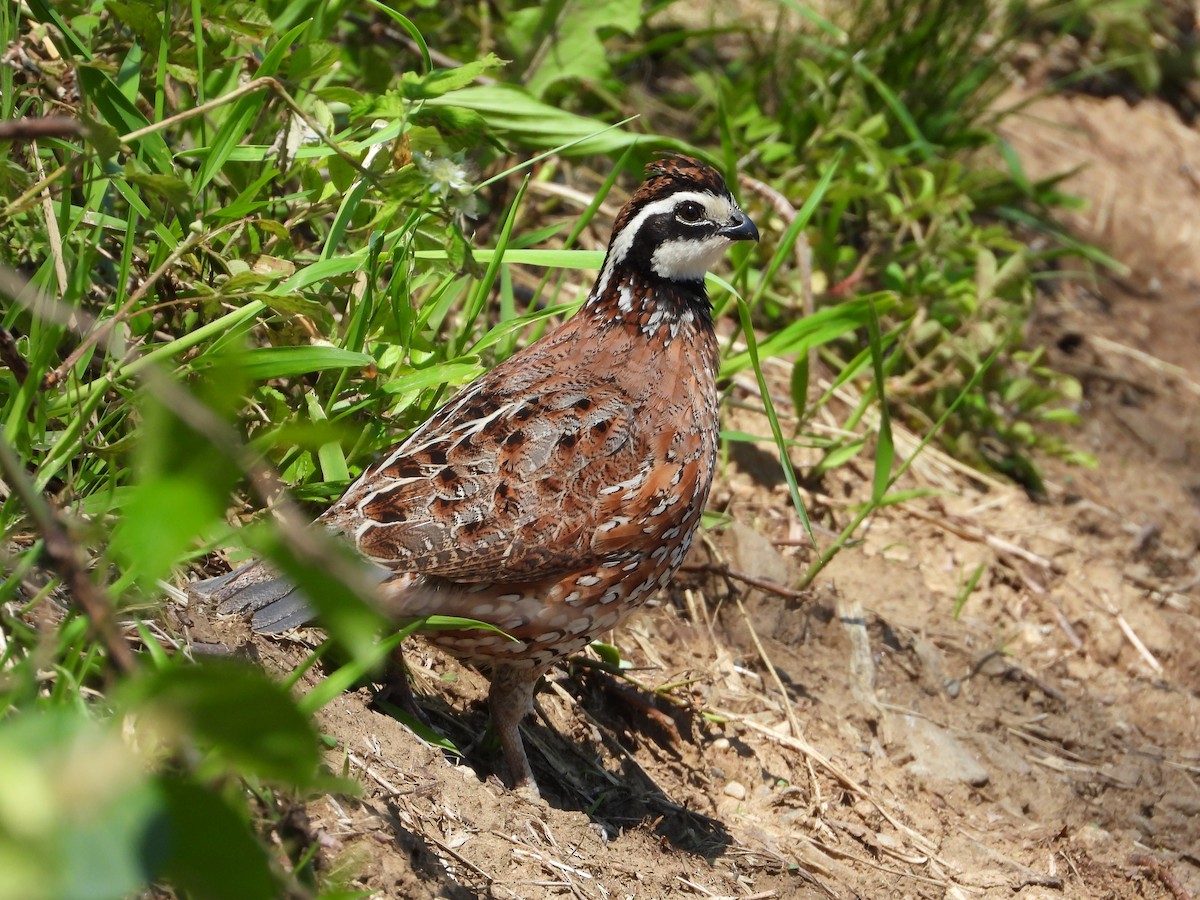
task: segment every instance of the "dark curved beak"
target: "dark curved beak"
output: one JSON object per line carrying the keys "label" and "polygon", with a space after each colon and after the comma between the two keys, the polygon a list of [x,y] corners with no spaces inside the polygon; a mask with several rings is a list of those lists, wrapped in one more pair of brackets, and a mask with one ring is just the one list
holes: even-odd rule
{"label": "dark curved beak", "polygon": [[747,240],[758,241],[760,237],[757,228],[751,219],[740,211],[730,223],[719,228],[716,233],[731,240]]}

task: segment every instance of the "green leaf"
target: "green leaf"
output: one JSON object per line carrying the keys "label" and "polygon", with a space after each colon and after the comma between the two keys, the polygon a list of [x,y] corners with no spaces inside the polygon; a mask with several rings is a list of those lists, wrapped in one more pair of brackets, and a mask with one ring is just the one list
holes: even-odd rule
{"label": "green leaf", "polygon": [[814,548],[817,544],[806,508],[800,495],[796,476],[771,396],[770,389],[762,370],[759,350],[749,307],[741,297],[735,295],[742,333],[747,345],[749,363],[755,374],[763,404],[779,454],[780,463],[793,505],[799,519]]}
{"label": "green leaf", "polygon": [[216,493],[209,484],[188,476],[178,477],[167,475],[141,481],[128,493],[121,507],[122,516],[113,531],[112,549],[139,583],[149,586],[167,574],[183,553],[203,531],[223,517],[225,496]]}
{"label": "green leaf", "polygon": [[881,502],[892,482],[891,475],[894,458],[894,440],[890,423],[890,416],[887,397],[885,391],[884,354],[877,311],[873,302],[868,307],[869,312],[868,327],[868,337],[880,417],[876,451],[872,498],[875,503]]}
{"label": "green leaf", "polygon": [[[460,757],[465,756],[453,741],[441,734],[406,711],[386,701],[376,701],[376,705],[390,716],[400,722],[424,742],[443,751]],[[327,895],[322,895],[322,900],[325,900]]]}
{"label": "green leaf", "polygon": [[1,900],[29,900],[33,898],[106,898],[133,895],[151,879],[162,858],[155,850],[154,836],[161,823],[161,799],[138,758],[113,726],[92,721],[78,708],[61,706],[44,711],[33,709],[9,718],[0,729],[0,872]]}
{"label": "green leaf", "polygon": [[511,203],[508,213],[501,226],[493,256],[467,303],[464,319],[464,324],[459,327],[461,338],[460,343],[453,349],[460,354],[465,348],[464,344],[477,319],[482,312],[497,276],[513,230],[518,212],[529,182],[527,176],[519,188]]}
{"label": "green leaf", "polygon": [[452,69],[437,69],[422,77],[410,72],[403,75],[401,81],[401,88],[405,97],[411,100],[427,99],[441,96],[451,91],[462,89],[469,85],[484,73],[503,66],[505,62],[493,53],[489,53],[483,58],[471,61]]}
{"label": "green leaf", "polygon": [[620,670],[622,658],[619,648],[609,643],[598,641],[592,641],[589,647],[599,656],[602,661],[615,669]]}
{"label": "green leaf", "polygon": [[[603,263],[604,251],[537,249],[507,249],[504,254],[504,261],[510,264],[542,266],[548,268],[587,269],[600,269]],[[414,255],[417,259],[444,260],[450,256],[446,250],[417,250]],[[491,263],[496,252],[489,248],[481,248],[473,251],[474,260],[481,263]]]}
{"label": "green leaf", "polygon": [[243,376],[252,381],[260,381],[304,375],[321,371],[369,367],[375,362],[369,354],[341,349],[333,346],[316,345],[312,346],[251,348],[231,358],[215,359],[199,359],[193,364],[193,368],[203,370],[219,365],[236,364]]}
{"label": "green leaf", "polygon": [[162,843],[157,832],[162,823],[162,798],[152,782],[142,781],[135,785],[126,785],[102,810],[95,810],[81,822],[69,814],[58,835],[60,859],[64,865],[59,874],[60,886],[56,896],[63,898],[104,898],[124,895],[145,884],[162,864]]}
{"label": "green leaf", "polygon": [[274,529],[243,529],[247,541],[260,557],[270,559],[282,573],[302,589],[316,611],[319,621],[340,644],[367,670],[379,664],[377,636],[389,626],[387,620],[364,599],[375,595],[378,579],[363,560],[341,541],[319,530],[308,532],[307,540],[318,543],[319,547],[307,546],[303,556],[298,555]]}
{"label": "green leaf", "polygon": [[857,439],[838,446],[829,450],[813,468],[813,475],[819,475],[836,469],[858,456],[862,451],[865,444],[865,439]]}
{"label": "green leaf", "polygon": [[382,640],[373,642],[354,658],[333,671],[299,701],[300,708],[308,714],[314,713],[335,698],[359,682],[381,665],[406,638],[419,631],[428,630],[483,630],[502,635],[510,640],[516,640],[500,629],[490,624],[467,618],[437,615],[415,619],[404,623],[401,628]]}
{"label": "green leaf", "polygon": [[143,166],[131,158],[124,167],[124,177],[127,182],[140,188],[144,191],[161,197],[167,201],[178,215],[185,216],[190,208],[193,200],[191,190],[180,178],[172,173],[154,174],[145,171]]}
{"label": "green leaf", "polygon": [[915,488],[901,491],[890,491],[878,504],[873,501],[860,505],[855,505],[859,508],[869,511],[903,504],[912,500],[947,493],[938,489],[924,488]]}
{"label": "green leaf", "polygon": [[[805,354],[811,347],[819,346],[851,333],[867,324],[871,300],[867,298],[858,298],[824,309],[794,322],[768,336],[758,344],[758,354],[763,358],[788,354]],[[748,350],[728,356],[723,362],[721,368],[721,378],[727,378],[751,366],[751,355]],[[890,309],[898,305],[893,297],[883,297],[877,301],[882,310]]]}
{"label": "green leaf", "polygon": [[[219,792],[185,777],[164,776],[159,781],[167,812],[164,833],[158,836],[167,844],[168,856],[164,871],[167,878],[189,896],[206,900],[270,900],[287,894],[272,873],[268,858],[241,811],[235,810]],[[229,704],[230,695],[225,698],[227,705],[240,706],[243,700]]]}
{"label": "green leaf", "polygon": [[478,362],[478,357],[461,357],[456,360],[451,360],[424,368],[414,370],[407,374],[395,378],[382,385],[383,391],[390,394],[401,394],[421,390],[434,386],[463,384],[474,379],[487,370]]}
{"label": "green leaf", "polygon": [[[228,495],[241,475],[237,468],[158,399],[147,392],[140,406],[142,421],[134,458],[135,484],[120,498],[121,516],[114,528],[111,547],[130,575],[144,587],[151,587],[156,579],[164,577],[200,534],[222,519]],[[225,405],[240,393],[242,382],[226,369],[215,371],[210,384],[200,385],[216,404],[224,389]]]}
{"label": "green leaf", "polygon": [[[335,440],[322,443],[316,452],[321,465],[321,471],[325,481],[347,483],[351,480],[349,470],[340,442]],[[310,417],[314,423],[328,422],[328,418],[315,391],[306,391],[306,397]]]}
{"label": "green leaf", "polygon": [[80,117],[86,127],[85,134],[85,140],[95,151],[98,157],[103,160],[108,160],[114,157],[120,152],[121,146],[118,133],[112,126],[91,116],[85,106],[79,110]]}
{"label": "green leaf", "polygon": [[423,618],[414,623],[418,630],[483,630],[502,635],[511,640],[516,640],[501,629],[493,625],[477,620],[463,617],[440,615],[432,615]]}
{"label": "green leaf", "polygon": [[[197,194],[210,182],[226,163],[237,144],[241,142],[266,104],[268,97],[261,92],[240,98],[235,104],[214,138],[211,148],[194,180],[193,189]],[[265,56],[256,71],[255,77],[274,76],[285,62],[295,43],[310,24],[310,21],[302,21],[279,39]]]}
{"label": "green leaf", "polygon": [[796,418],[802,422],[805,418],[808,400],[808,390],[810,374],[809,356],[806,352],[798,356],[793,366],[790,381],[790,391]]}
{"label": "green leaf", "polygon": [[317,79],[329,71],[337,62],[341,50],[335,45],[325,41],[308,40],[294,44],[286,61],[286,78],[291,81],[308,81]]}
{"label": "green leaf", "polygon": [[564,80],[584,80],[590,82],[601,82],[611,74],[608,53],[601,35],[614,29],[632,35],[641,24],[642,6],[640,0],[591,0],[586,3],[567,3],[545,37],[537,65],[527,75],[527,87],[534,96],[544,97],[550,87]]}
{"label": "green leaf", "polygon": [[253,775],[271,781],[300,786],[315,783],[318,774],[319,752],[316,732],[286,690],[253,665],[210,660],[200,665],[180,664],[160,673],[152,673],[128,686],[124,704],[149,713],[165,740],[186,745],[193,742],[209,754],[202,767],[211,771]]}
{"label": "green leaf", "polygon": [[106,0],[106,9],[115,19],[135,33],[147,46],[156,45],[160,40],[162,29],[154,4],[143,2],[124,2],[124,0]]}
{"label": "green leaf", "polygon": [[981,576],[985,569],[985,563],[980,563],[976,567],[966,582],[962,584],[956,596],[952,612],[953,619],[959,619],[962,611],[971,594],[975,591]]}
{"label": "green leaf", "polygon": [[536,99],[520,88],[509,85],[497,84],[467,87],[425,101],[427,105],[454,107],[473,110],[485,117],[496,135],[533,148],[558,149],[567,156],[616,153],[638,142],[652,143],[656,148],[686,151],[692,149],[685,143],[659,135],[639,135],[609,126],[597,120],[576,115]]}
{"label": "green leaf", "polygon": [[426,42],[421,32],[409,18],[379,0],[368,0],[371,6],[391,17],[398,24],[407,31],[419,48],[421,53],[425,71],[430,71],[432,67],[431,56]]}
{"label": "green leaf", "polygon": [[[121,135],[146,127],[150,123],[136,106],[128,101],[114,82],[99,68],[91,64],[93,56],[75,32],[62,17],[43,0],[29,0],[28,6],[36,20],[53,26],[49,33],[53,40],[55,35],[61,37],[64,48],[63,57],[74,59],[79,82],[85,95],[94,103],[102,119]],[[162,174],[173,171],[171,156],[162,134],[156,132],[143,136],[137,145],[154,171]]]}
{"label": "green leaf", "polygon": [[371,643],[362,648],[352,659],[333,670],[299,700],[298,705],[306,714],[313,714],[381,667],[397,647],[416,630],[416,625],[412,624],[382,640],[373,640],[378,631],[373,631]]}

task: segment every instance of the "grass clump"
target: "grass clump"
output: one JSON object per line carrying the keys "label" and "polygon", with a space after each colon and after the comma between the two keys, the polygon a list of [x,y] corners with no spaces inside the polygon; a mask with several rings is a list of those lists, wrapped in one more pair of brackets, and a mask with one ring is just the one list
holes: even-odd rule
{"label": "grass clump", "polygon": [[1183,0],[1015,0],[1009,6],[1025,45],[1016,62],[1035,77],[1057,79],[1061,88],[1101,96],[1120,96],[1133,103],[1145,97],[1158,97],[1170,104],[1185,121],[1193,124],[1200,109],[1200,40],[1194,7]]}

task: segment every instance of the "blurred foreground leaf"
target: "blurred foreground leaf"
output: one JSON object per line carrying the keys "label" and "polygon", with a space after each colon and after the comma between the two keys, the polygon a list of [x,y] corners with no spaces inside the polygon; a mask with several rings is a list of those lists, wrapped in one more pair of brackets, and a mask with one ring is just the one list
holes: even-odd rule
{"label": "blurred foreground leaf", "polygon": [[299,786],[311,784],[316,780],[319,761],[318,739],[314,729],[284,688],[250,665],[214,661],[196,665],[179,665],[147,677],[130,686],[126,699],[134,703],[168,746],[191,743],[208,755],[198,770],[215,773],[231,772]]}

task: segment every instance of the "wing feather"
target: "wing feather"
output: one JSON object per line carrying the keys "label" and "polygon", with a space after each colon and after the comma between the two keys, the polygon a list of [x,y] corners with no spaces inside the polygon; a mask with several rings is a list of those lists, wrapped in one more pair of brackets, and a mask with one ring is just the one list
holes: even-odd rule
{"label": "wing feather", "polygon": [[613,485],[636,485],[645,479],[647,443],[639,438],[630,398],[614,384],[574,384],[569,381],[535,393],[520,393],[492,409],[470,402],[453,401],[446,407],[454,413],[431,422],[386,456],[380,464],[367,470],[323,520],[350,535],[365,556],[392,569],[466,582],[520,583],[566,573],[600,561],[615,549],[612,542],[595,541],[596,532],[612,520],[625,492],[604,491]]}

